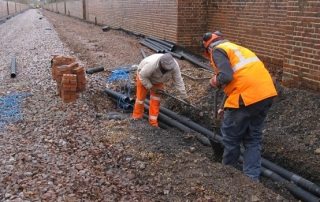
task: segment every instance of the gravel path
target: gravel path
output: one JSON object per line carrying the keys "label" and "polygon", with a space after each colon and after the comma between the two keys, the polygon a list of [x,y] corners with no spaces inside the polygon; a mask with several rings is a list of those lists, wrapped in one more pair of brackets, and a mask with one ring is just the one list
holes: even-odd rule
{"label": "gravel path", "polygon": [[[68,50],[60,40],[52,25],[36,10],[30,10],[9,20],[0,26],[0,96],[6,96],[12,93],[23,92],[28,94],[21,104],[23,119],[18,122],[9,124],[0,131],[0,201],[270,201],[283,200],[283,198],[258,183],[254,183],[236,170],[212,161],[211,149],[202,147],[190,136],[175,130],[157,130],[147,127],[145,123],[130,123],[127,118],[119,121],[97,118],[96,112],[104,113],[115,110],[113,103],[101,95],[101,78],[88,77],[88,88],[75,103],[64,104],[56,94],[56,85],[51,78],[50,61],[53,54],[67,54],[81,56],[81,53]],[[115,38],[131,43],[136,47],[134,54],[139,55],[137,42],[127,36],[110,31],[108,42],[115,52],[101,51],[99,57],[112,57],[114,62],[124,62],[122,56],[128,56],[127,49],[116,53],[117,40],[110,41]],[[83,26],[92,26],[68,19],[69,25],[79,23],[79,30],[71,33],[69,40],[74,41],[76,37],[71,37],[83,30],[90,30],[90,35],[98,36],[98,28],[83,28]],[[14,54],[17,58],[17,78],[10,78],[10,61]],[[131,55],[131,61],[138,59]],[[80,43],[79,50],[85,49]],[[61,18],[59,22],[66,20]],[[102,41],[104,36],[100,35]]]}

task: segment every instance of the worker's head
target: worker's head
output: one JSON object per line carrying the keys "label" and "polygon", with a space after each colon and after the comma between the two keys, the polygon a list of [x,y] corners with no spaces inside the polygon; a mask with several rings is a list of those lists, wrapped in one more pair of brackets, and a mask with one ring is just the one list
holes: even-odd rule
{"label": "worker's head", "polygon": [[213,33],[209,32],[205,33],[203,36],[203,46],[206,50],[210,45],[210,44],[220,40],[223,39],[223,36],[221,32],[219,31],[217,31]]}
{"label": "worker's head", "polygon": [[160,59],[159,64],[160,70],[163,72],[161,73],[165,73],[172,70],[176,67],[178,66],[178,65],[170,53],[166,53],[162,55]]}

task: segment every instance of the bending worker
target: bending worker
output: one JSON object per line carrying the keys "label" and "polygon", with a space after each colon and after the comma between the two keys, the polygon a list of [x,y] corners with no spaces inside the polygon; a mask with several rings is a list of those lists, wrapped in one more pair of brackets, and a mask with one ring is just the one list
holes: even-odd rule
{"label": "bending worker", "polygon": [[164,83],[172,79],[176,88],[179,92],[181,98],[187,101],[187,96],[184,83],[181,75],[180,68],[176,60],[172,56],[171,54],[168,53],[164,54],[154,54],[145,58],[141,62],[138,67],[137,79],[136,86],[137,86],[136,93],[136,99],[134,107],[133,116],[132,114],[133,119],[142,119],[144,111],[144,101],[146,97],[148,91],[150,90],[150,98],[149,119],[149,123],[153,126],[158,127],[158,117],[160,105],[160,99],[159,95],[157,91],[163,89]]}
{"label": "bending worker", "polygon": [[267,113],[272,104],[274,98],[277,94],[272,78],[262,62],[253,52],[246,48],[225,40],[220,32],[206,33],[203,37],[203,45],[206,50],[206,55],[209,59],[214,70],[215,74],[210,81],[211,87],[222,87],[227,97],[224,106],[224,111],[221,129],[224,149],[222,164],[234,166],[238,163],[239,156],[241,155],[240,147],[241,142],[244,147],[244,153],[243,172],[249,177],[255,181],[259,181],[261,165],[261,151],[262,131]]}

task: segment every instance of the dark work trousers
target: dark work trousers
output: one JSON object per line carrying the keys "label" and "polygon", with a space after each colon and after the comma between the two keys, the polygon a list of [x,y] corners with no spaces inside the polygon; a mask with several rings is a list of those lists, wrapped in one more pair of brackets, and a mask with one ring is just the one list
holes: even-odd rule
{"label": "dark work trousers", "polygon": [[271,106],[273,98],[269,98],[247,106],[241,106],[237,109],[225,109],[221,130],[223,139],[224,150],[222,164],[228,165],[235,166],[238,162],[239,157],[241,153],[240,148],[240,144],[242,143],[245,150],[243,154],[244,160],[243,167],[243,171],[247,176],[258,182],[261,171],[261,150],[262,132],[264,125],[264,121],[266,117],[267,113]]}

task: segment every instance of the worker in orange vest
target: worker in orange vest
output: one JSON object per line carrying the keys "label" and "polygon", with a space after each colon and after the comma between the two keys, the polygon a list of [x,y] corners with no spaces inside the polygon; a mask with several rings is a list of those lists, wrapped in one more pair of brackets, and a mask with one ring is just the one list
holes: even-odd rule
{"label": "worker in orange vest", "polygon": [[182,99],[188,102],[188,100],[183,79],[181,75],[180,68],[176,60],[172,56],[171,54],[167,53],[165,54],[154,54],[143,59],[140,63],[138,67],[137,73],[136,92],[136,99],[132,116],[133,120],[141,119],[143,118],[144,108],[144,101],[146,97],[148,91],[150,90],[150,98],[149,119],[149,123],[153,126],[158,127],[158,117],[160,105],[160,97],[157,91],[163,89],[164,83],[172,79],[176,88],[179,92],[181,99]]}
{"label": "worker in orange vest", "polygon": [[224,104],[223,117],[221,128],[222,137],[222,141],[224,148],[222,164],[235,166],[238,162],[239,157],[241,153],[240,148],[241,142],[244,148],[243,157],[243,172],[249,177],[255,181],[259,181],[261,166],[261,151],[262,131],[267,113],[272,104],[274,98],[277,94],[272,78],[262,62],[253,52],[246,48],[225,40],[220,32],[210,33],[210,32],[203,35],[203,45],[206,51],[205,54],[209,59],[215,73],[209,82],[212,87],[223,88],[227,98]]}

